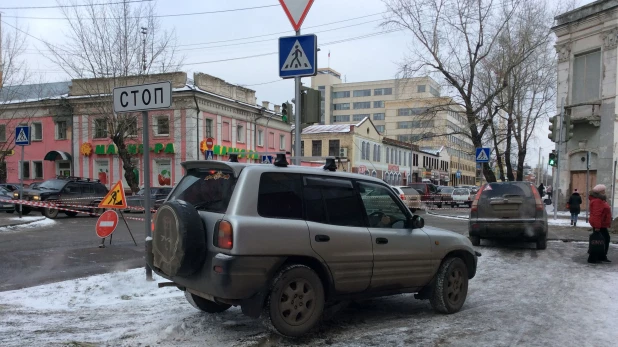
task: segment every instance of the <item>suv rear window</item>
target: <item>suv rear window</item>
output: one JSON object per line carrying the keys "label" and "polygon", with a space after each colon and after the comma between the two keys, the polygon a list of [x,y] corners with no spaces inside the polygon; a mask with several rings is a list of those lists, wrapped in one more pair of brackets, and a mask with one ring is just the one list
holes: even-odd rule
{"label": "suv rear window", "polygon": [[410,184],[410,188],[411,187],[418,190],[425,192],[426,190],[426,184],[416,184],[412,183],[414,184]]}
{"label": "suv rear window", "polygon": [[171,195],[168,200],[183,200],[193,205],[197,210],[201,210],[220,213],[224,213],[227,209],[230,200],[237,180],[231,170],[216,170],[202,168],[198,169],[192,169],[188,171]]}
{"label": "suv rear window", "polygon": [[415,188],[411,187],[399,187],[400,190],[406,195],[419,195],[418,191]]}
{"label": "suv rear window", "polygon": [[470,194],[469,190],[465,189],[455,189],[453,192],[454,195],[468,195]]}
{"label": "suv rear window", "polygon": [[263,173],[260,178],[260,182],[258,200],[258,214],[263,217],[274,218],[297,219],[302,219],[302,183],[300,174],[278,173]]}
{"label": "suv rear window", "polygon": [[490,183],[489,185],[490,189],[486,188],[482,191],[481,197],[490,199],[498,197],[502,197],[511,195],[511,196],[534,197],[530,185],[526,183],[512,182],[505,182],[503,183]]}

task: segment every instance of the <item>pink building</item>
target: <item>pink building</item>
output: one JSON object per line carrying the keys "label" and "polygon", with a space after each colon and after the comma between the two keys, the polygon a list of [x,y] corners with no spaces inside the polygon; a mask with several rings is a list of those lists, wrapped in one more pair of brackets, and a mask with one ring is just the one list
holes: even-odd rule
{"label": "pink building", "polygon": [[[183,175],[180,163],[189,160],[205,160],[205,145],[207,137],[213,139],[214,160],[227,160],[230,152],[244,152],[239,161],[262,161],[255,152],[291,151],[291,126],[281,121],[279,106],[270,111],[268,101],[260,106],[256,104],[255,91],[230,84],[213,76],[197,73],[192,80],[187,79],[186,73],[179,72],[153,76],[153,80],[171,80],[173,87],[173,104],[172,109],[150,112],[150,142],[148,146],[142,145],[141,116],[135,127],[135,134],[124,137],[138,174],[141,187],[143,183],[143,150],[150,150],[151,183],[155,186],[175,185]],[[37,98],[31,96],[23,101],[13,101],[8,107],[11,112],[5,112],[0,118],[0,139],[9,144],[14,140],[15,126],[21,123],[31,124],[32,144],[25,147],[25,161],[20,163],[20,148],[15,148],[15,154],[6,157],[6,182],[18,182],[23,170],[25,183],[40,181],[60,175],[70,175],[98,179],[109,186],[119,180],[127,187],[121,160],[117,154],[118,150],[111,140],[107,128],[107,123],[94,112],[89,112],[91,99],[79,91],[88,80],[74,80],[70,82],[49,84],[47,93]],[[16,87],[22,89],[40,90],[41,85]]]}

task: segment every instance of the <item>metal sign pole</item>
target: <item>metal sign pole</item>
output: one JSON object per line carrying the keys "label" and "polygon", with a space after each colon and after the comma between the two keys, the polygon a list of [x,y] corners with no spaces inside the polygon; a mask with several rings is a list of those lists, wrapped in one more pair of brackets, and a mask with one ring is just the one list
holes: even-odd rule
{"label": "metal sign pole", "polygon": [[[20,165],[21,165],[20,186],[19,198],[21,202],[23,199],[23,187],[24,167],[24,147],[22,144],[21,149],[21,160]],[[22,218],[23,212],[23,206],[20,202],[19,209],[19,218]]]}
{"label": "metal sign pole", "polygon": [[[301,158],[300,160],[301,152],[301,77],[294,77],[295,85],[295,132],[294,155],[298,158],[295,161],[295,165],[301,166]],[[296,36],[300,36],[301,32],[300,29],[296,31]]]}
{"label": "metal sign pole", "polygon": [[[143,159],[144,185],[145,193],[145,213],[144,217],[145,221],[145,234],[146,238],[151,237],[151,206],[150,183],[150,158],[148,147],[149,149],[149,122],[147,110],[142,112],[143,126],[143,144],[144,148]],[[152,270],[146,262],[146,274],[147,280],[153,280]]]}
{"label": "metal sign pole", "polygon": [[611,212],[613,217],[614,215],[614,206],[615,190],[616,174],[616,170],[618,162],[618,161],[614,161],[613,175],[613,179],[611,187],[612,187],[612,191],[611,198],[612,199],[611,204]]}

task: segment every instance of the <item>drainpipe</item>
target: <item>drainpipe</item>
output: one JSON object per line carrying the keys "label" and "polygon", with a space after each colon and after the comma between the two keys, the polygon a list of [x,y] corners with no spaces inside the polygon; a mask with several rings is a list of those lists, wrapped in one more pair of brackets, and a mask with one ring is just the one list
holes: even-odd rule
{"label": "drainpipe", "polygon": [[196,121],[196,141],[197,155],[196,160],[199,160],[201,155],[200,154],[200,150],[199,129],[199,119],[201,110],[200,110],[198,101],[196,95],[195,85],[194,83],[192,90],[193,88],[193,97],[195,104],[197,112]]}

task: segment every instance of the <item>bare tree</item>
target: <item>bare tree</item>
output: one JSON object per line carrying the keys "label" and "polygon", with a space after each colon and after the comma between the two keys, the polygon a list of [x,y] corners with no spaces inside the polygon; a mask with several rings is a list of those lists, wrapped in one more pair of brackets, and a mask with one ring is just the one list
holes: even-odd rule
{"label": "bare tree", "polygon": [[[487,138],[486,134],[492,123],[493,112],[486,112],[486,106],[492,104],[494,100],[508,85],[507,77],[511,70],[520,65],[536,48],[540,43],[535,41],[523,42],[513,53],[512,59],[505,63],[504,70],[505,74],[497,76],[496,82],[491,86],[486,95],[478,95],[475,86],[479,83],[478,74],[483,62],[497,45],[500,37],[520,4],[519,0],[501,2],[480,0],[440,0],[424,1],[402,0],[384,0],[388,14],[382,26],[406,30],[411,33],[414,43],[411,55],[403,60],[399,73],[404,77],[410,77],[419,72],[439,73],[453,91],[453,95],[458,104],[463,107],[470,131],[470,137],[475,147],[482,147]],[[483,172],[488,183],[497,180],[489,164],[483,164]]]}
{"label": "bare tree", "polygon": [[[14,154],[15,144],[14,146],[15,127],[21,123],[28,123],[32,115],[30,112],[19,111],[12,107],[15,103],[28,97],[28,95],[24,95],[24,90],[17,87],[28,83],[32,77],[28,69],[23,55],[24,51],[27,47],[27,32],[16,23],[15,25],[6,25],[2,27],[1,45],[2,49],[2,61],[0,73],[0,181],[6,181],[8,171],[6,163],[7,156]],[[29,93],[30,96],[35,93]]]}
{"label": "bare tree", "polygon": [[[176,71],[180,68],[182,59],[176,55],[176,39],[174,31],[164,31],[156,16],[153,3],[111,3],[103,5],[97,0],[87,0],[87,6],[74,6],[62,7],[63,14],[69,26],[65,44],[59,45],[45,44],[51,53],[49,59],[73,78],[72,94],[87,96],[83,102],[75,102],[76,112],[96,116],[98,125],[105,124],[105,131],[116,146],[125,172],[124,177],[132,190],[137,192],[139,183],[134,174],[135,167],[127,147],[128,142],[135,141],[139,123],[138,114],[114,114],[110,93],[113,88],[133,84],[143,83],[152,74]],[[70,5],[83,4],[83,1],[69,0]],[[148,145],[144,143],[144,148],[148,151]]]}

